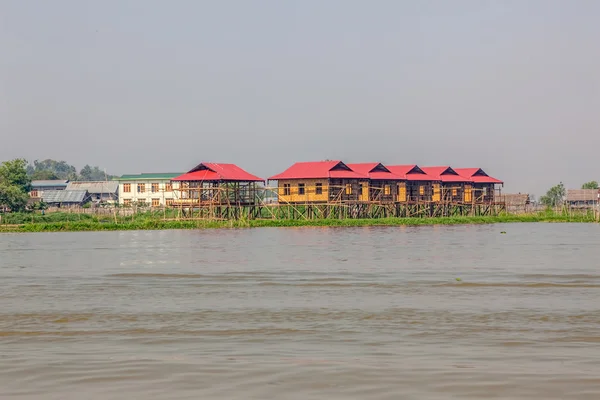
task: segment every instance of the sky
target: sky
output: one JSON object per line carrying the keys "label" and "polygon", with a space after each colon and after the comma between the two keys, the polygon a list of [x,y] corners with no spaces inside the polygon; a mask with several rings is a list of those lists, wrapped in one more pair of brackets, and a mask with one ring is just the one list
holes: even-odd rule
{"label": "sky", "polygon": [[479,167],[505,182],[504,191],[540,194],[561,181],[571,189],[589,180],[600,180],[600,22],[600,0],[513,0],[499,1],[471,0],[361,0],[210,0],[102,0],[0,0],[0,161],[16,158],[64,160],[80,168],[86,164],[97,165],[113,174],[186,171],[201,162],[231,162],[266,179],[298,161],[336,160],[429,166]]}

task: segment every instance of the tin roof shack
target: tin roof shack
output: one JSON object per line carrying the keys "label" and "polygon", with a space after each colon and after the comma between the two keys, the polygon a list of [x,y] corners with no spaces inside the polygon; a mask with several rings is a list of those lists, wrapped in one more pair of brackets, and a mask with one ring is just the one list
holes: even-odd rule
{"label": "tin roof shack", "polygon": [[94,205],[103,204],[114,204],[118,202],[118,195],[119,183],[116,181],[80,181],[76,182],[69,182],[66,189],[67,191],[80,190],[87,191],[90,200]]}
{"label": "tin roof shack", "polygon": [[341,161],[319,161],[317,162],[297,162],[280,174],[272,176],[268,180],[278,182],[278,203],[305,203],[358,202],[363,196],[362,182],[368,182],[368,176],[356,172]]}
{"label": "tin roof shack", "polygon": [[404,183],[405,178],[394,174],[386,167],[383,164],[374,162],[375,163],[357,163],[347,164],[352,170],[368,177],[369,180],[361,181],[361,192],[359,196],[359,201],[364,202],[391,203],[397,202],[400,184]]}
{"label": "tin roof shack", "polygon": [[42,200],[48,205],[52,207],[63,208],[69,208],[80,207],[87,203],[86,199],[90,199],[86,190],[49,190],[43,192]]}
{"label": "tin roof shack", "polygon": [[495,202],[500,197],[500,187],[503,186],[503,182],[490,176],[480,168],[453,168],[457,173],[465,178],[469,179],[473,184],[473,202],[476,204],[490,204]]}
{"label": "tin roof shack", "polygon": [[33,198],[42,198],[45,191],[50,191],[65,190],[68,184],[69,180],[33,180],[31,183],[31,189],[28,195]]}
{"label": "tin roof shack", "polygon": [[433,167],[421,167],[426,174],[435,179],[432,185],[433,189],[432,201],[445,203],[447,204],[468,203],[472,203],[472,184],[469,179],[461,176],[449,166],[437,166]]}
{"label": "tin roof shack", "polygon": [[171,180],[178,183],[179,198],[174,200],[176,205],[186,206],[215,205],[227,205],[250,206],[258,204],[260,201],[258,184],[265,181],[263,179],[251,174],[234,164],[214,163],[200,163],[188,172]]}
{"label": "tin roof shack", "polygon": [[574,208],[587,208],[597,206],[600,199],[600,189],[569,189],[567,191],[566,202],[569,207]]}
{"label": "tin roof shack", "polygon": [[393,166],[386,166],[390,171],[397,176],[404,177],[405,181],[400,183],[399,185],[398,202],[421,203],[431,202],[433,197],[433,183],[435,179],[428,175],[417,165],[397,165]]}

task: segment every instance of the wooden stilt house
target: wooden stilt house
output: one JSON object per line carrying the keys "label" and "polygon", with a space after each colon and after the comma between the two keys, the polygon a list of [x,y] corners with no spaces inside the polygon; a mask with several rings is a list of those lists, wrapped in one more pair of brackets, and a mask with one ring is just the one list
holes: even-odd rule
{"label": "wooden stilt house", "polygon": [[428,175],[417,165],[398,165],[390,166],[386,166],[390,172],[397,176],[405,178],[404,182],[400,182],[398,185],[398,202],[421,203],[425,203],[432,202],[433,196],[433,185],[434,179]]}
{"label": "wooden stilt house", "polygon": [[405,178],[394,174],[386,167],[380,163],[353,163],[347,165],[353,170],[368,177],[368,180],[362,181],[362,192],[359,201],[364,202],[393,203],[398,201],[399,188],[405,183]]}
{"label": "wooden stilt house", "polygon": [[212,163],[201,163],[183,175],[173,178],[172,181],[179,183],[177,191],[179,192],[174,201],[174,205],[186,206],[215,205],[236,205],[240,206],[254,205],[258,203],[258,184],[265,181],[263,179],[251,174],[234,164]]}
{"label": "wooden stilt house", "polygon": [[434,167],[424,167],[420,168],[427,174],[436,180],[432,183],[433,191],[432,202],[450,203],[472,203],[471,188],[471,183],[470,179],[460,175],[449,166],[438,166]]}
{"label": "wooden stilt house", "polygon": [[279,203],[322,203],[357,202],[363,197],[363,182],[368,182],[368,176],[356,172],[341,161],[321,161],[319,162],[299,162],[294,164],[282,173],[272,176],[268,180],[278,182],[278,197]]}
{"label": "wooden stilt house", "polygon": [[[468,179],[472,184],[472,202],[479,204],[490,204],[495,202],[497,197],[500,195],[500,187],[503,186],[503,182],[490,176],[480,168],[454,168],[454,171],[458,173],[461,176]],[[468,186],[466,186],[464,191],[468,191]]]}

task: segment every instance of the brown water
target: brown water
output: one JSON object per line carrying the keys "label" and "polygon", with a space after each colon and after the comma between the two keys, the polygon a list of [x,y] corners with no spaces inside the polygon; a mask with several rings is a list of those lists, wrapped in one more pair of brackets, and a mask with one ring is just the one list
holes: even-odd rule
{"label": "brown water", "polygon": [[400,228],[323,228],[82,233],[0,235],[0,399],[489,399],[600,399],[600,225],[541,224]]}

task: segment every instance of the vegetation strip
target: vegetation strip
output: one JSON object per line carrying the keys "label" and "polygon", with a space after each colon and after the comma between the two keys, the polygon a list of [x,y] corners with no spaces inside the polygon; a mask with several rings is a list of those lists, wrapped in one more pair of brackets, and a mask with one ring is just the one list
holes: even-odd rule
{"label": "vegetation strip", "polygon": [[166,220],[155,214],[149,213],[136,215],[132,217],[124,217],[96,216],[83,214],[55,213],[46,215],[19,213],[3,215],[3,222],[0,226],[0,232],[49,232],[72,231],[99,231],[189,229],[241,228],[272,227],[340,227],[385,226],[457,225],[530,222],[575,222],[582,223],[595,221],[593,213],[577,214],[570,215],[548,212],[534,214],[487,216],[475,216],[428,218],[392,218],[370,219],[319,219],[297,220],[282,219],[232,220]]}

